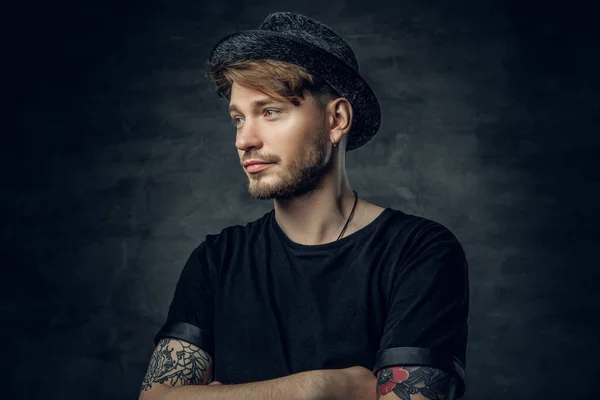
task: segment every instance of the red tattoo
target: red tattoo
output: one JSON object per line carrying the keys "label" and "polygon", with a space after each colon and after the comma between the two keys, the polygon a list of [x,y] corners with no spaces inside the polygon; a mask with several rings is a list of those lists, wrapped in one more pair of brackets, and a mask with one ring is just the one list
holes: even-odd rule
{"label": "red tattoo", "polygon": [[392,367],[388,368],[382,369],[378,375],[377,381],[378,392],[378,396],[384,395],[392,391],[396,386],[396,384],[401,383],[406,380],[409,376],[409,372],[402,367]]}
{"label": "red tattoo", "polygon": [[423,396],[423,398],[431,400],[442,400],[447,398],[448,393],[453,393],[454,384],[449,374],[440,369],[427,366],[391,366],[382,370],[378,373],[377,384],[377,398],[391,392],[395,394],[400,400],[410,400],[411,396],[419,394]]}

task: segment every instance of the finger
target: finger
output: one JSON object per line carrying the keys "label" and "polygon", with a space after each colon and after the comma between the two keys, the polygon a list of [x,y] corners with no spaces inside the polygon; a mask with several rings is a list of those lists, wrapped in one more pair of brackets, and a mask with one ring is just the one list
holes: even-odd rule
{"label": "finger", "polygon": [[208,384],[209,385],[222,385],[222,383],[217,381],[214,381]]}

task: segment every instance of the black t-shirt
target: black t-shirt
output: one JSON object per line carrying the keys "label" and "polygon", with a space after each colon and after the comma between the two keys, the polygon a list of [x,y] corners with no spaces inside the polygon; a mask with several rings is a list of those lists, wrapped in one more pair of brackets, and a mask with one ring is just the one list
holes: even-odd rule
{"label": "black t-shirt", "polygon": [[290,240],[278,224],[273,210],[251,223],[224,228],[219,234],[206,236],[206,240],[193,250],[181,273],[165,324],[155,337],[155,344],[163,337],[175,337],[195,344],[213,356],[214,379],[226,384],[262,381],[309,370],[344,368],[359,365],[375,371],[391,365],[426,365],[440,368],[455,375],[459,381],[457,398],[464,393],[469,300],[468,269],[463,248],[451,231],[439,223],[387,207],[377,218],[364,228],[337,241],[320,245],[301,245]]}

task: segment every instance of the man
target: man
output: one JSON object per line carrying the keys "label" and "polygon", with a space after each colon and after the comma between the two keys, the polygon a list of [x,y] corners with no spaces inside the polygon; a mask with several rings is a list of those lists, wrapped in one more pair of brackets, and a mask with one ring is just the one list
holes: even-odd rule
{"label": "man", "polygon": [[375,95],[359,74],[356,59],[348,44],[325,25],[296,13],[275,13],[268,16],[259,29],[229,35],[215,46],[208,62],[208,76],[216,83],[219,93],[229,100],[229,113],[237,133],[235,146],[248,179],[249,194],[256,199],[274,199],[274,210],[247,225],[224,228],[218,235],[210,235],[194,250],[183,268],[165,324],[155,337],[156,345],[139,399],[361,399],[458,399],[465,391],[464,374],[469,296],[466,256],[455,236],[440,223],[363,201],[350,187],[345,170],[345,153],[363,145],[375,135],[380,125],[380,109]]}

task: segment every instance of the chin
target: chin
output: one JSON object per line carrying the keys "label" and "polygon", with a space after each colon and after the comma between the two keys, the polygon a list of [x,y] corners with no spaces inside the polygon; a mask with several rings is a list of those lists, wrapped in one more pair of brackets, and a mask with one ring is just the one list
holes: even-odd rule
{"label": "chin", "polygon": [[265,200],[274,199],[280,197],[282,191],[269,185],[265,185],[264,183],[251,183],[248,188],[248,192],[252,198],[256,199]]}
{"label": "chin", "polygon": [[322,181],[314,181],[312,182],[301,182],[296,184],[289,182],[278,182],[274,184],[266,184],[262,182],[251,182],[248,187],[248,191],[251,197],[255,199],[268,200],[272,199],[281,200],[289,200],[309,195],[309,194],[322,188]]}

